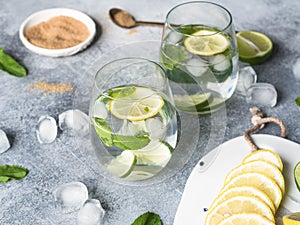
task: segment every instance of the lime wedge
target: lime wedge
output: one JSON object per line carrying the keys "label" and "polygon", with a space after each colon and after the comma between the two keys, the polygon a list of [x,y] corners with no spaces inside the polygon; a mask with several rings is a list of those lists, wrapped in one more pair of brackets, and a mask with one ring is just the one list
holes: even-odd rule
{"label": "lime wedge", "polygon": [[195,110],[195,107],[198,110],[209,105],[209,103],[212,99],[213,97],[211,93],[205,93],[203,94],[185,95],[174,95],[174,101],[177,108],[183,110],[190,111]]}
{"label": "lime wedge", "polygon": [[298,162],[294,169],[294,176],[297,187],[300,192],[300,162]]}
{"label": "lime wedge", "polygon": [[124,97],[120,97],[110,101],[109,109],[114,116],[118,118],[123,120],[138,121],[147,119],[152,117],[156,115],[160,111],[164,104],[163,98],[153,90],[149,88],[143,87],[136,87],[134,91]]}
{"label": "lime wedge", "polygon": [[224,35],[215,31],[211,30],[200,30],[195,33],[191,34],[194,36],[187,37],[184,42],[184,45],[187,50],[192,53],[195,54],[203,56],[210,56],[218,54],[223,52],[228,49],[229,45],[230,47],[230,42],[228,38]]}
{"label": "lime wedge", "polygon": [[273,46],[272,42],[269,37],[268,37],[264,34],[258,32],[252,31],[241,31],[237,33],[237,42],[238,46],[239,58],[241,61],[246,62],[252,64],[257,64],[261,63],[267,59],[270,55],[272,51]]}
{"label": "lime wedge", "polygon": [[162,142],[158,140],[152,140],[147,146],[139,150],[132,151],[137,158],[137,162],[136,163],[137,165],[158,166],[164,167],[168,162],[170,159],[172,155],[173,148],[166,143]]}
{"label": "lime wedge", "polygon": [[133,153],[133,152],[129,150],[125,150],[118,156],[109,163],[106,167],[109,173],[115,176],[122,178],[126,177],[130,174],[134,167],[136,163],[136,157]]}

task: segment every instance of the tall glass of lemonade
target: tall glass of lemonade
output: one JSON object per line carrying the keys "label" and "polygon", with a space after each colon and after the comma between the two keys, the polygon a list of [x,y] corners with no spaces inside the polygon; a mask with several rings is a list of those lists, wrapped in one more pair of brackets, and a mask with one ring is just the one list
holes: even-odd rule
{"label": "tall glass of lemonade", "polygon": [[204,114],[217,110],[231,97],[234,92],[238,78],[238,57],[235,31],[231,15],[229,11],[223,7],[217,4],[208,2],[197,1],[180,4],[169,11],[167,15],[163,32],[160,54],[160,60],[162,64],[166,69],[174,97],[175,104],[177,108],[191,113]]}

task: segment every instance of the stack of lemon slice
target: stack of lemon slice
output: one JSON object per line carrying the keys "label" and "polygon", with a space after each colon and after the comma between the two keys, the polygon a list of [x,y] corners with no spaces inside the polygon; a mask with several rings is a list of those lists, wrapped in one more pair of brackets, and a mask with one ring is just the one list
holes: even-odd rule
{"label": "stack of lemon slice", "polygon": [[208,211],[205,221],[205,225],[239,225],[243,224],[252,225],[275,225],[274,216],[281,202],[285,189],[284,179],[282,173],[283,164],[278,154],[270,150],[260,150],[250,154],[243,159],[242,163],[230,171],[227,175],[220,193],[213,201]]}

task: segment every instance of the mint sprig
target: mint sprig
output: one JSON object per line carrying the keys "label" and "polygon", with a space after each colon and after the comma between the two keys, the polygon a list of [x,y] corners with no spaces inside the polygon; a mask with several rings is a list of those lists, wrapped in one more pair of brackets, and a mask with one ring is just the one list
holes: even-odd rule
{"label": "mint sprig", "polygon": [[156,214],[152,212],[147,212],[143,214],[136,219],[135,220],[131,225],[162,225],[162,222],[159,216],[159,215]]}
{"label": "mint sprig", "polygon": [[19,180],[25,177],[28,173],[29,172],[28,169],[22,167],[17,165],[9,165],[3,164],[5,165],[0,165],[0,182],[7,182],[10,180]]}

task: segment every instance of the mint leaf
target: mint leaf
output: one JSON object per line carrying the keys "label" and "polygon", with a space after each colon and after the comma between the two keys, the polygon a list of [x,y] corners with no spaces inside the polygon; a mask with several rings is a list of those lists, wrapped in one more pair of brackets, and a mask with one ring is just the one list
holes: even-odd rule
{"label": "mint leaf", "polygon": [[103,142],[106,146],[111,146],[113,145],[112,136],[111,137],[112,131],[110,127],[106,121],[102,118],[97,118],[96,116],[93,120],[94,124],[94,127],[98,135]]}
{"label": "mint leaf", "polygon": [[0,165],[0,182],[6,182],[12,179],[17,180],[19,180],[25,177],[28,173],[28,169],[24,168],[20,166],[14,165],[9,165],[3,164],[5,165]]}
{"label": "mint leaf", "polygon": [[97,97],[97,101],[99,98],[102,102],[106,103],[114,98],[123,98],[131,95],[135,92],[136,88],[135,86],[129,86],[127,87],[120,87],[109,89],[105,92]]}
{"label": "mint leaf", "polygon": [[113,144],[116,146],[125,150],[137,150],[142,148],[149,144],[150,140],[148,136],[130,136],[118,135],[114,134],[113,137]]}
{"label": "mint leaf", "polygon": [[27,72],[25,68],[16,61],[10,56],[9,55],[4,53],[4,49],[2,48],[0,48],[0,69],[4,71],[5,71],[10,74],[18,77],[22,77],[27,75]]}
{"label": "mint leaf", "polygon": [[169,44],[165,44],[165,45],[160,56],[160,59],[164,67],[165,67],[170,70],[174,70],[173,69],[178,63],[183,62],[188,59],[189,59],[189,55],[187,51],[183,47],[175,45]]}
{"label": "mint leaf", "polygon": [[131,225],[162,225],[161,219],[160,219],[159,215],[156,214],[151,212],[147,212],[143,214],[136,219],[135,220]]}
{"label": "mint leaf", "polygon": [[131,95],[135,92],[136,88],[135,86],[129,86],[127,87],[120,87],[111,89],[110,88],[107,92],[108,95],[113,98],[121,98],[126,97]]}
{"label": "mint leaf", "polygon": [[135,150],[140,149],[144,147],[149,144],[150,140],[148,136],[129,136],[114,134],[112,134],[112,130],[108,124],[103,118],[99,118],[95,117],[93,120],[95,129],[98,135],[106,146],[110,146],[114,145],[122,149],[127,150]]}
{"label": "mint leaf", "polygon": [[296,104],[300,107],[300,96],[295,99]]}

